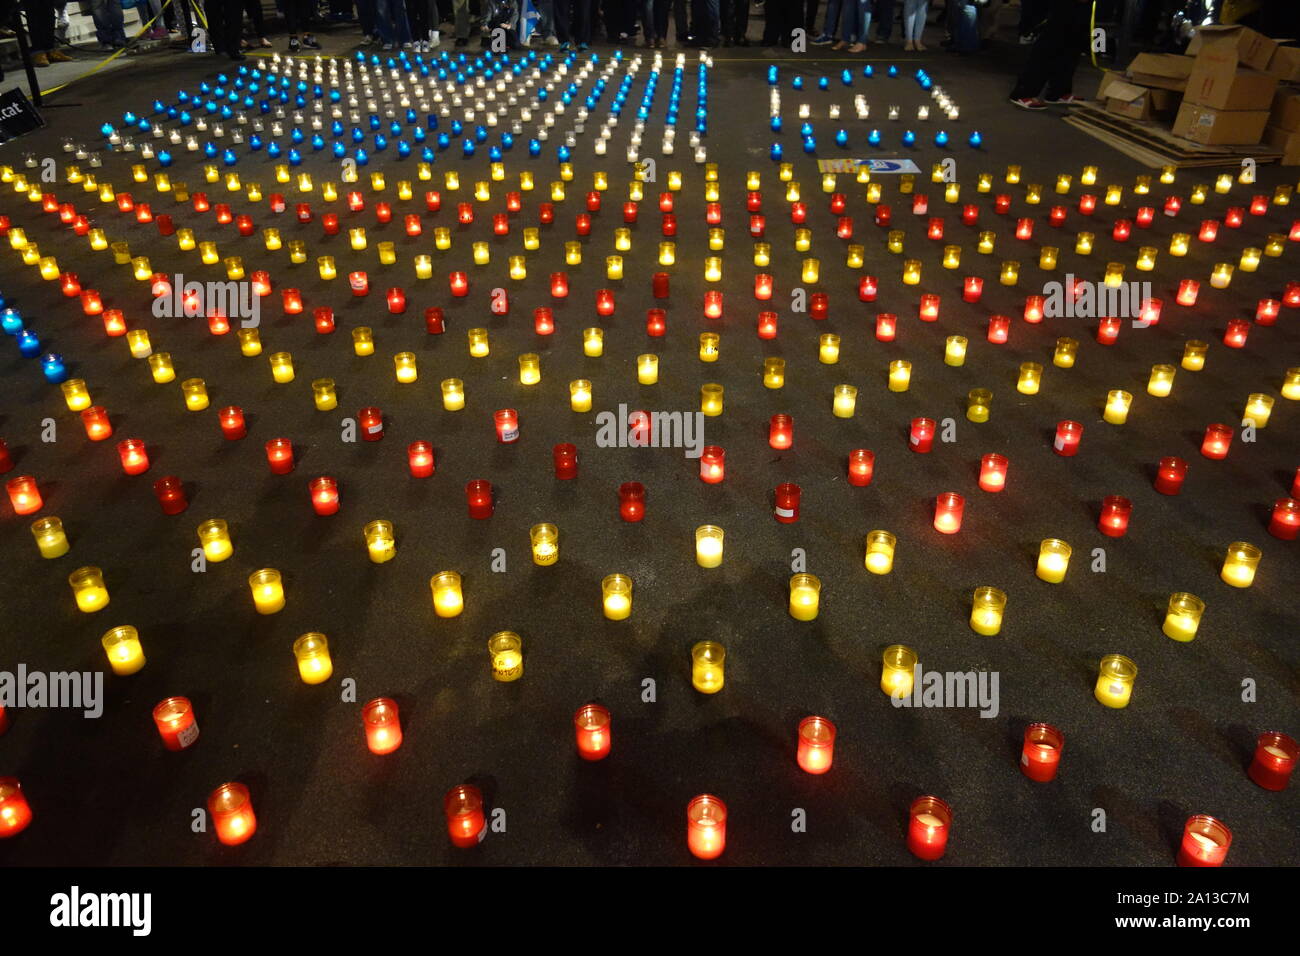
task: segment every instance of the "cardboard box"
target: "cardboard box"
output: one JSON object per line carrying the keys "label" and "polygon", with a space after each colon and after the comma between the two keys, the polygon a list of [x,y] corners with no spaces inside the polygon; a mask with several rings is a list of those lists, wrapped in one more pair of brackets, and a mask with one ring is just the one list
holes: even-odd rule
{"label": "cardboard box", "polygon": [[1175,54],[1142,53],[1136,56],[1129,66],[1126,72],[1131,81],[1142,86],[1180,91],[1184,90],[1195,62],[1194,58]]}
{"label": "cardboard box", "polygon": [[1172,131],[1176,135],[1204,145],[1248,145],[1258,143],[1266,127],[1269,115],[1267,111],[1223,111],[1184,101],[1175,120]]}
{"label": "cardboard box", "polygon": [[1184,91],[1184,97],[1187,102],[1220,110],[1270,110],[1278,82],[1277,76],[1253,70],[1237,68],[1231,58],[1200,57],[1193,68]]}
{"label": "cardboard box", "polygon": [[1279,46],[1274,53],[1267,68],[1268,72],[1283,81],[1300,82],[1300,47],[1293,47]]}
{"label": "cardboard box", "polygon": [[1147,120],[1161,114],[1171,114],[1178,105],[1178,94],[1172,91],[1159,89],[1150,89],[1126,82],[1122,79],[1115,79],[1105,86],[1103,90],[1106,110],[1111,113],[1132,119]]}
{"label": "cardboard box", "polygon": [[1240,66],[1247,67],[1262,71],[1268,69],[1270,61],[1281,41],[1273,39],[1248,28],[1237,25],[1209,25],[1198,28],[1185,52],[1189,56],[1200,57],[1211,51],[1232,56]]}
{"label": "cardboard box", "polygon": [[1300,90],[1290,87],[1283,87],[1278,90],[1274,97],[1268,125],[1287,130],[1300,130]]}
{"label": "cardboard box", "polygon": [[1265,128],[1264,142],[1270,146],[1282,150],[1281,164],[1289,166],[1300,165],[1300,131],[1282,129],[1271,125]]}

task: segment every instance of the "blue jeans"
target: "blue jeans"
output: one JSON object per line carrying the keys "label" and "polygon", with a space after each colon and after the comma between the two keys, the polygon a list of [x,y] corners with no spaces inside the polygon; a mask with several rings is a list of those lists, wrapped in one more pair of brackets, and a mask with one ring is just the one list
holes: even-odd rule
{"label": "blue jeans", "polygon": [[105,46],[124,45],[126,41],[123,14],[119,0],[91,0],[91,13],[99,43]]}
{"label": "blue jeans", "polygon": [[402,0],[376,0],[376,27],[381,41],[386,44],[400,45],[411,42],[411,35],[404,5]]}
{"label": "blue jeans", "polygon": [[691,21],[692,33],[697,40],[711,42],[717,42],[720,38],[721,25],[720,18],[720,0],[694,0]]}

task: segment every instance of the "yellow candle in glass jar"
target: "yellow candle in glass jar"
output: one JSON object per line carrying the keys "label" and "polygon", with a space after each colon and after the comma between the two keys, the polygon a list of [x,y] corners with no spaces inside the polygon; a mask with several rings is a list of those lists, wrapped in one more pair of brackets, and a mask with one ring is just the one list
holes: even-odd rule
{"label": "yellow candle in glass jar", "polygon": [[716,333],[706,332],[699,335],[699,357],[701,362],[717,362],[720,352],[720,336]]}
{"label": "yellow candle in glass jar", "polygon": [[707,383],[701,386],[701,412],[708,417],[718,417],[723,413],[724,399],[724,389],[721,384]]}
{"label": "yellow candle in glass jar", "polygon": [[72,411],[80,411],[89,407],[92,403],[85,381],[80,379],[69,379],[60,385],[67,407]]}
{"label": "yellow candle in glass jar", "polygon": [[585,356],[590,357],[600,357],[603,353],[603,330],[597,327],[592,327],[583,330],[583,351]]}
{"label": "yellow candle in glass jar", "polygon": [[418,377],[417,359],[414,352],[401,352],[394,355],[395,375],[397,382],[407,384],[415,382]]}
{"label": "yellow candle in glass jar", "polygon": [[858,390],[855,386],[844,384],[835,387],[833,398],[833,416],[843,418],[849,418],[854,415]]}
{"label": "yellow candle in glass jar", "polygon": [[432,257],[427,254],[419,254],[414,257],[414,268],[417,279],[431,279],[433,270],[432,267]]}
{"label": "yellow candle in glass jar", "polygon": [[614,246],[616,251],[624,252],[630,250],[632,245],[631,230],[626,227],[619,227],[614,230]]}
{"label": "yellow candle in glass jar", "polygon": [[129,330],[126,336],[130,354],[137,359],[150,357],[152,351],[150,339],[147,330],[141,329]]}
{"label": "yellow candle in glass jar", "polygon": [[977,175],[977,191],[981,193],[986,193],[991,191],[993,178],[991,173],[984,172]]}
{"label": "yellow candle in glass jar", "polygon": [[1300,400],[1300,367],[1294,367],[1286,370],[1280,391],[1283,397],[1289,400]]}
{"label": "yellow candle in glass jar", "polygon": [[200,257],[203,264],[214,265],[220,260],[220,256],[216,242],[206,241],[201,241],[199,244]]}
{"label": "yellow candle in glass jar", "polygon": [[1242,250],[1238,266],[1243,272],[1251,273],[1257,271],[1260,261],[1262,253],[1259,248],[1249,247]]}
{"label": "yellow candle in glass jar", "polygon": [[784,384],[786,363],[784,359],[777,357],[769,357],[764,360],[763,383],[766,388],[773,389],[782,388]]}
{"label": "yellow candle in glass jar", "polygon": [[1238,541],[1229,545],[1221,571],[1221,578],[1225,583],[1238,588],[1246,588],[1252,585],[1262,554],[1260,549],[1248,543]]}
{"label": "yellow candle in glass jar", "polygon": [[1030,395],[1037,394],[1041,386],[1042,367],[1039,363],[1027,362],[1021,364],[1017,386],[1019,393]]}
{"label": "yellow candle in glass jar", "polygon": [[273,569],[262,569],[253,573],[248,580],[257,613],[265,615],[276,613],[285,607],[285,595],[280,571]]}
{"label": "yellow candle in glass jar", "polygon": [[471,244],[473,263],[479,266],[487,265],[490,261],[490,248],[487,242],[481,241],[476,241]]}
{"label": "yellow candle in glass jar", "polygon": [[918,658],[915,651],[904,645],[891,645],[884,650],[882,662],[881,688],[888,696],[901,699],[910,695],[913,689]]}
{"label": "yellow candle in glass jar", "polygon": [[146,662],[137,629],[131,626],[120,626],[111,629],[102,636],[101,643],[113,673],[119,676],[126,676],[136,673],[143,668]]}
{"label": "yellow candle in glass jar", "polygon": [[1084,255],[1090,255],[1092,251],[1095,238],[1093,233],[1084,231],[1077,234],[1075,250],[1077,254]]}
{"label": "yellow candle in glass jar", "polygon": [[582,260],[582,247],[580,242],[574,241],[567,241],[565,244],[565,259],[567,265],[574,266],[581,264]]}
{"label": "yellow candle in glass jar", "polygon": [[905,285],[918,285],[921,279],[921,264],[920,260],[914,259],[905,259],[903,265],[902,280]]}
{"label": "yellow candle in glass jar", "polygon": [[1152,367],[1147,388],[1148,393],[1157,397],[1167,397],[1171,392],[1176,370],[1174,366],[1166,364],[1157,364]]}
{"label": "yellow candle in glass jar", "polygon": [[1000,632],[1002,625],[1008,596],[997,587],[978,587],[974,592],[969,626],[977,633],[986,636],[993,636]]}
{"label": "yellow candle in glass jar", "polygon": [[977,251],[981,254],[990,254],[994,251],[996,239],[996,234],[992,231],[980,231],[978,238]]}
{"label": "yellow candle in glass jar", "polygon": [[942,264],[945,269],[955,269],[960,266],[961,256],[961,247],[957,245],[946,245],[943,251]]}
{"label": "yellow candle in glass jar", "polygon": [[1009,286],[1015,285],[1018,281],[1019,262],[1012,260],[1004,260],[1000,268],[999,280],[1001,284]]}
{"label": "yellow candle in glass jar", "polygon": [[606,576],[602,581],[602,603],[604,616],[608,619],[616,621],[625,619],[629,617],[632,609],[632,579],[625,575],[616,573]]}
{"label": "yellow candle in glass jar", "polygon": [[337,277],[337,270],[333,256],[320,256],[317,261],[320,278],[324,280],[331,280]]}
{"label": "yellow candle in glass jar", "polygon": [[209,406],[209,399],[203,379],[193,378],[185,380],[181,384],[182,390],[187,410],[192,411],[203,411]]}
{"label": "yellow candle in glass jar", "polygon": [[818,258],[806,258],[803,260],[801,273],[802,279],[805,283],[813,284],[818,283],[820,263]]}
{"label": "yellow candle in glass jar", "polygon": [[1098,677],[1094,690],[1094,697],[1105,706],[1117,709],[1126,707],[1130,701],[1134,683],[1138,670],[1135,662],[1122,655],[1113,654],[1103,657],[1100,663]]}
{"label": "yellow candle in glass jar", "polygon": [[60,557],[68,552],[70,545],[60,518],[53,516],[36,519],[30,527],[41,556],[46,559],[52,559]]}
{"label": "yellow candle in glass jar", "polygon": [[[807,228],[801,227],[794,230],[794,250],[801,252],[807,252],[811,247],[811,230]],[[57,275],[57,269],[55,274]]]}
{"label": "yellow candle in glass jar", "polygon": [[850,269],[859,269],[864,266],[865,258],[865,250],[864,246],[857,244],[849,244],[846,249],[846,267]]}
{"label": "yellow candle in glass jar", "polygon": [[526,353],[519,356],[518,361],[520,383],[524,385],[533,385],[541,381],[540,358],[536,353]]}
{"label": "yellow candle in glass jar", "polygon": [[891,392],[903,392],[909,390],[912,365],[911,361],[901,360],[890,361],[888,369],[888,387]]}
{"label": "yellow candle in glass jar", "polygon": [[968,340],[965,336],[953,335],[946,338],[944,360],[945,364],[951,366],[962,366],[965,362]]}
{"label": "yellow candle in glass jar", "polygon": [[652,385],[657,383],[659,362],[657,355],[647,353],[637,356],[637,377],[640,385]]}
{"label": "yellow candle in glass jar", "polygon": [[795,619],[801,621],[811,621],[818,617],[821,583],[816,576],[805,573],[792,575],[789,585],[789,613]]}
{"label": "yellow candle in glass jar", "polygon": [[442,394],[444,409],[450,411],[462,410],[465,406],[465,394],[463,381],[457,378],[449,378],[442,381],[440,386]]}
{"label": "yellow candle in glass jar", "polygon": [[311,685],[323,683],[332,675],[333,667],[326,636],[318,632],[310,632],[300,636],[294,643],[292,649],[298,668],[300,677],[304,683]]}
{"label": "yellow candle in glass jar", "polygon": [[1076,360],[1079,344],[1077,340],[1063,336],[1057,340],[1053,357],[1053,364],[1058,367],[1067,368],[1073,367]]}
{"label": "yellow candle in glass jar", "polygon": [[488,647],[491,663],[491,673],[494,680],[501,682],[512,682],[521,678],[523,669],[522,644],[519,634],[509,631],[496,632],[489,640]]}
{"label": "yellow candle in glass jar", "polygon": [[1176,592],[1170,596],[1162,629],[1164,634],[1174,640],[1182,642],[1189,642],[1195,638],[1206,605],[1201,599],[1187,592]]}
{"label": "yellow candle in glass jar", "polygon": [[[153,270],[148,257],[144,256],[137,256],[132,259],[134,277],[140,281],[147,281],[152,278]],[[229,257],[226,262],[229,279],[241,279],[243,275],[242,259],[238,257]],[[56,267],[55,275],[42,277],[51,279],[57,278],[58,274]],[[53,258],[49,256],[49,261],[54,262]]]}
{"label": "yellow candle in glass jar", "polygon": [[1071,187],[1074,178],[1068,174],[1058,174],[1056,181],[1055,188],[1056,193],[1061,194],[1067,194]]}
{"label": "yellow candle in glass jar", "polygon": [[441,251],[448,251],[452,246],[453,242],[451,232],[449,227],[442,226],[434,227],[434,245],[436,250]]}
{"label": "yellow candle in glass jar", "polygon": [[227,523],[221,519],[209,519],[198,525],[197,534],[206,561],[213,563],[219,563],[229,558],[233,553],[233,545]]}
{"label": "yellow candle in glass jar", "polygon": [[522,232],[523,236],[523,246],[526,251],[537,251],[540,247],[540,233],[537,227],[525,227]]}
{"label": "yellow candle in glass jar", "polygon": [[381,265],[391,265],[395,263],[397,259],[395,243],[391,241],[382,241],[377,244],[378,259]]}
{"label": "yellow candle in glass jar", "polygon": [[695,534],[697,564],[703,568],[715,568],[720,566],[723,558],[724,536],[723,528],[712,525],[704,525],[697,528]]}
{"label": "yellow candle in glass jar", "polygon": [[671,241],[660,241],[658,247],[658,261],[660,265],[669,266],[675,264],[675,242]]}
{"label": "yellow candle in glass jar", "polygon": [[721,644],[711,641],[700,641],[691,648],[692,668],[692,685],[699,693],[712,694],[721,690],[725,681],[725,648]]}
{"label": "yellow candle in glass jar", "polygon": [[1271,257],[1279,257],[1283,254],[1287,240],[1287,235],[1278,233],[1270,233],[1267,237],[1266,243],[1264,247],[1264,255]]}
{"label": "yellow candle in glass jar", "polygon": [[895,555],[897,541],[896,536],[889,532],[881,530],[874,530],[867,535],[865,541],[865,566],[868,571],[874,574],[883,575],[891,572]]}
{"label": "yellow candle in glass jar", "polygon": [[464,604],[461,577],[456,571],[445,571],[431,577],[431,586],[434,609],[438,617],[445,618],[457,617],[463,610]]}
{"label": "yellow candle in glass jar", "polygon": [[887,250],[893,254],[902,254],[905,244],[905,234],[903,230],[895,229],[887,232],[886,239]]}
{"label": "yellow candle in glass jar", "polygon": [[1228,288],[1231,282],[1234,268],[1230,263],[1217,263],[1212,270],[1210,280],[1211,288],[1220,289]]}
{"label": "yellow candle in glass jar", "polygon": [[530,528],[530,544],[534,564],[541,566],[549,566],[557,563],[559,553],[558,530],[556,525],[549,523],[540,523]]}
{"label": "yellow candle in glass jar", "polygon": [[295,376],[293,363],[291,354],[287,352],[276,352],[269,355],[269,361],[275,383],[284,384],[293,381]]}
{"label": "yellow candle in glass jar", "polygon": [[1059,248],[1051,246],[1043,246],[1040,251],[1040,255],[1039,268],[1045,271],[1051,271],[1056,268],[1059,254]]}
{"label": "yellow candle in glass jar", "polygon": [[786,201],[791,203],[800,201],[801,190],[800,184],[796,181],[791,180],[787,182],[786,197]]}
{"label": "yellow candle in glass jar", "polygon": [[1267,426],[1275,401],[1271,396],[1261,393],[1255,393],[1248,396],[1243,416],[1242,424],[1252,424],[1257,430]]}
{"label": "yellow candle in glass jar", "polygon": [[1153,246],[1144,246],[1139,248],[1139,252],[1136,262],[1136,268],[1140,271],[1152,271],[1155,267],[1159,250]]}
{"label": "yellow candle in glass jar", "polygon": [[373,331],[368,327],[362,326],[354,329],[352,335],[354,354],[358,356],[368,356],[374,354],[374,346]]}
{"label": "yellow candle in glass jar", "polygon": [[988,421],[990,417],[990,408],[992,396],[992,391],[985,389],[973,389],[968,394],[967,419],[975,423],[983,423]]}
{"label": "yellow candle in glass jar", "polygon": [[827,333],[820,336],[819,341],[819,361],[823,364],[835,364],[839,361],[840,345],[840,336],[831,333]]}
{"label": "yellow candle in glass jar", "polygon": [[[256,328],[237,329],[237,339],[239,343],[241,355],[248,357],[260,355],[262,351],[259,332]],[[155,381],[170,381],[174,376],[174,372],[167,379],[159,379],[157,369],[155,369]],[[165,353],[158,353],[162,355],[167,355],[167,365],[169,371],[171,366],[170,356]]]}
{"label": "yellow candle in glass jar", "polygon": [[1041,184],[1027,184],[1026,189],[1025,202],[1028,204],[1041,204],[1043,188]]}
{"label": "yellow candle in glass jar", "polygon": [[583,413],[591,411],[593,402],[592,393],[592,384],[590,380],[580,379],[570,382],[570,395],[571,411]]}
{"label": "yellow candle in glass jar", "polygon": [[[623,256],[615,255],[606,256],[606,270],[607,278],[613,280],[619,280],[623,278]],[[720,265],[718,268],[718,278],[720,278]],[[706,279],[708,279],[708,270],[706,266]],[[707,280],[710,281],[717,281],[717,278]]]}
{"label": "yellow candle in glass jar", "polygon": [[69,575],[69,584],[73,592],[78,609],[85,613],[92,613],[101,609],[109,603],[109,594],[105,585],[101,569],[91,566],[77,569]]}
{"label": "yellow candle in glass jar", "polygon": [[770,243],[762,242],[755,242],[754,247],[753,262],[756,267],[764,268],[770,265],[771,257],[771,248]]}
{"label": "yellow candle in glass jar", "polygon": [[483,328],[475,328],[469,330],[467,334],[469,353],[471,357],[480,358],[488,356],[490,352],[490,346],[488,330]]}
{"label": "yellow candle in glass jar", "polygon": [[307,260],[307,252],[306,243],[302,240],[290,240],[288,245],[290,256],[290,261],[295,264],[304,264]]}
{"label": "yellow candle in glass jar", "polygon": [[1122,390],[1113,390],[1108,393],[1103,413],[1103,417],[1106,422],[1115,425],[1121,425],[1126,422],[1132,402],[1132,394]]}
{"label": "yellow candle in glass jar", "polygon": [[363,535],[367,548],[369,560],[377,564],[385,563],[395,557],[395,536],[393,524],[389,521],[381,519],[377,519],[366,524],[363,529]]}
{"label": "yellow candle in glass jar", "polygon": [[1072,550],[1067,543],[1059,539],[1049,538],[1041,541],[1036,573],[1038,578],[1049,583],[1061,583],[1064,579],[1068,566]]}
{"label": "yellow candle in glass jar", "polygon": [[778,178],[783,182],[789,182],[793,176],[793,164],[788,162],[782,162],[778,168]]}

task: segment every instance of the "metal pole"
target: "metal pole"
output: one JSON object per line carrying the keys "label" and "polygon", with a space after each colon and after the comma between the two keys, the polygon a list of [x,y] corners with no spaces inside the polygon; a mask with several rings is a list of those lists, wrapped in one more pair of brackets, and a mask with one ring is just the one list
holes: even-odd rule
{"label": "metal pole", "polygon": [[42,98],[40,88],[32,61],[30,49],[23,25],[16,10],[13,19],[13,25],[24,69],[28,79],[31,98],[34,105],[38,107],[42,105]]}

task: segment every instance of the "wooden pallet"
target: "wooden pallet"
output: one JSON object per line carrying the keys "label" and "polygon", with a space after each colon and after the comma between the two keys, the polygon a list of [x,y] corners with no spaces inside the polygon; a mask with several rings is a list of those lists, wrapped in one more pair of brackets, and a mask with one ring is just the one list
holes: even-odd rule
{"label": "wooden pallet", "polygon": [[1252,158],[1258,163],[1276,162],[1282,156],[1280,151],[1263,144],[1235,146],[1206,146],[1175,136],[1168,129],[1154,123],[1132,120],[1111,113],[1094,104],[1083,104],[1072,109],[1065,118],[1065,122],[1119,151],[1152,168],[1170,165],[1181,167],[1239,166],[1243,158]]}

